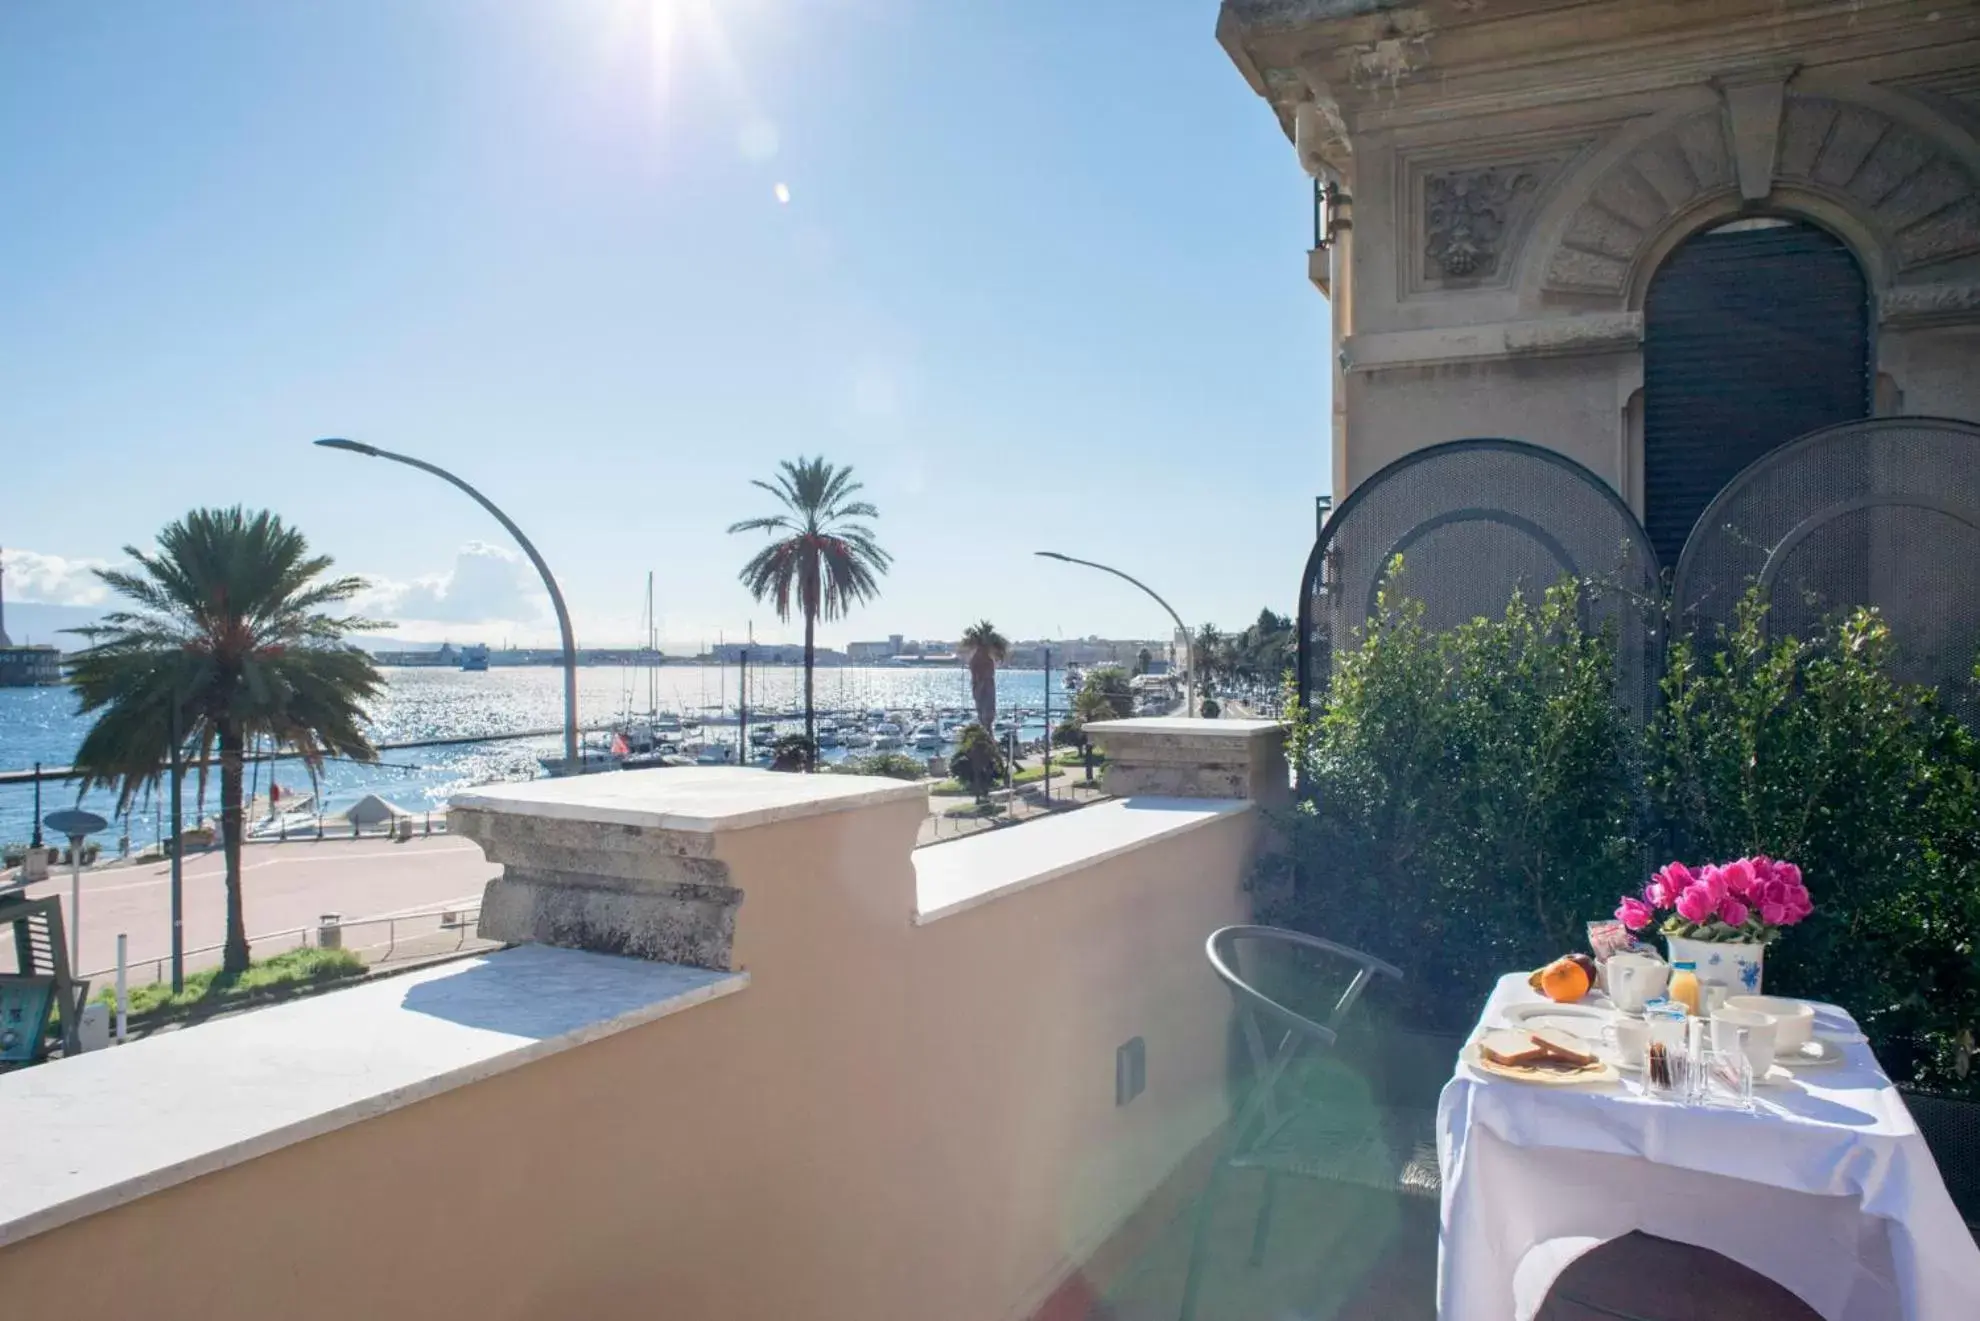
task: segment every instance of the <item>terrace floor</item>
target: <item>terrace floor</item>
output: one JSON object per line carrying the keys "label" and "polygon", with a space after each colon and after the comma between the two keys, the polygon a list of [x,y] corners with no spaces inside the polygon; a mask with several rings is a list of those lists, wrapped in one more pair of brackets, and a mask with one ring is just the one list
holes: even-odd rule
{"label": "terrace floor", "polygon": [[[1249,1264],[1251,1236],[1260,1193],[1259,1176],[1239,1176],[1224,1183],[1212,1223],[1196,1315],[1209,1321],[1436,1321],[1437,1209],[1432,1202],[1298,1179],[1282,1182],[1263,1261]],[[1579,1260],[1560,1277],[1536,1321],[1815,1321],[1818,1315],[1781,1287],[1715,1253],[1644,1234],[1630,1234]],[[1187,1201],[1170,1214],[1151,1240],[1103,1286],[1076,1282],[1032,1321],[1175,1321],[1181,1309],[1194,1206]]]}

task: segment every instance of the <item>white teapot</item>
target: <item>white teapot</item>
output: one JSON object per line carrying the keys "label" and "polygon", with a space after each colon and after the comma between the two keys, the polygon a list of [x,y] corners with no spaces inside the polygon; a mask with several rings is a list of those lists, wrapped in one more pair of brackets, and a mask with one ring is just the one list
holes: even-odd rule
{"label": "white teapot", "polygon": [[1610,1000],[1622,1012],[1639,1015],[1648,1001],[1664,996],[1669,986],[1671,970],[1668,964],[1653,955],[1633,952],[1621,952],[1610,957],[1603,966],[1605,985]]}

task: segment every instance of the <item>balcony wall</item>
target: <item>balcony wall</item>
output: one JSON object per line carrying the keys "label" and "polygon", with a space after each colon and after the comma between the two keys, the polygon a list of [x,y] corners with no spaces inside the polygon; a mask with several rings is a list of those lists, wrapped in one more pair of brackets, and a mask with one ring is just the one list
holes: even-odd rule
{"label": "balcony wall", "polygon": [[[708,897],[735,890],[732,945],[711,972],[553,948],[523,948],[244,1016],[0,1079],[0,1185],[0,1291],[21,1314],[265,1317],[712,1317],[1004,1318],[1029,1316],[1223,1120],[1228,1008],[1200,953],[1206,932],[1246,916],[1241,881],[1258,827],[1250,801],[1135,797],[919,851],[911,848],[926,802],[910,785],[726,771],[654,771],[505,788],[461,814],[496,862],[539,825],[561,842],[565,870],[538,885],[587,877],[636,909],[653,893],[591,856],[690,858]],[[700,988],[652,1005],[585,1005],[582,972],[637,985],[644,968]],[[1115,1105],[1115,1048],[1136,1035],[1146,1041],[1146,1092]],[[460,1055],[415,1087],[388,1047],[410,1029],[426,1034],[412,1057]],[[335,1076],[322,1110],[299,1123],[284,1078],[303,1089]],[[203,1148],[178,1134],[193,1115],[212,1135]],[[562,926],[597,948],[598,922]]]}

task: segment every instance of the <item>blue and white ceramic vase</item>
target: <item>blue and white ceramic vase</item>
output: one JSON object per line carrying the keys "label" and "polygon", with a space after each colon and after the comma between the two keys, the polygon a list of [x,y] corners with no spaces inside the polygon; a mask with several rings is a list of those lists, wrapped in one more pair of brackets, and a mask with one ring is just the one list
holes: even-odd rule
{"label": "blue and white ceramic vase", "polygon": [[1706,941],[1678,936],[1665,936],[1670,963],[1691,962],[1700,982],[1719,982],[1729,986],[1731,994],[1754,995],[1762,993],[1763,958],[1765,946],[1759,943]]}

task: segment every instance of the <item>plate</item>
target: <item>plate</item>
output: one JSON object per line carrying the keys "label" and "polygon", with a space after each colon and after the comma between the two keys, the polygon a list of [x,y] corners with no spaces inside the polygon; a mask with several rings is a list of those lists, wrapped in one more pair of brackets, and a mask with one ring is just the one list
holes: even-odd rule
{"label": "plate", "polygon": [[1617,1082],[1620,1076],[1612,1064],[1605,1061],[1571,1072],[1522,1066],[1503,1066],[1483,1058],[1475,1041],[1464,1046],[1461,1058],[1464,1062],[1485,1073],[1510,1080],[1534,1085],[1553,1086],[1578,1086]]}
{"label": "plate", "polygon": [[1565,1003],[1540,1002],[1519,1004],[1508,1007],[1504,1013],[1507,1026],[1528,1030],[1541,1027],[1555,1027],[1581,1038],[1599,1043],[1603,1036],[1603,1026],[1615,1017],[1615,1012],[1582,1003]]}

